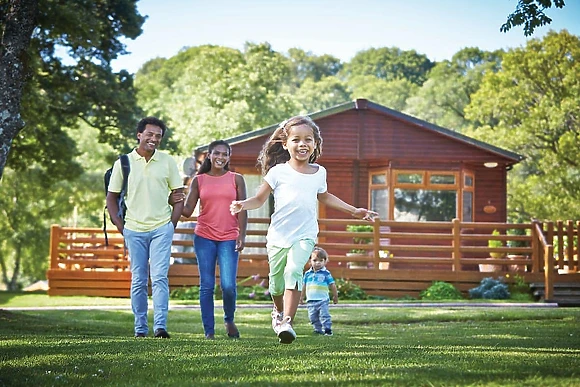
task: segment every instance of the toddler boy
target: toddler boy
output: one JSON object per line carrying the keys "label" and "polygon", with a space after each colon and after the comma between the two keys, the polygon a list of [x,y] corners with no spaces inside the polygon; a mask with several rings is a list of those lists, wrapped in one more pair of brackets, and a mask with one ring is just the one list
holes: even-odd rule
{"label": "toddler boy", "polygon": [[329,311],[329,288],[332,292],[334,305],[338,303],[338,294],[335,281],[330,272],[325,268],[328,261],[328,255],[326,251],[319,247],[315,247],[311,255],[310,261],[311,267],[304,275],[304,281],[301,300],[306,299],[308,314],[310,322],[313,326],[315,334],[323,334],[327,336],[332,336],[332,330],[331,317]]}

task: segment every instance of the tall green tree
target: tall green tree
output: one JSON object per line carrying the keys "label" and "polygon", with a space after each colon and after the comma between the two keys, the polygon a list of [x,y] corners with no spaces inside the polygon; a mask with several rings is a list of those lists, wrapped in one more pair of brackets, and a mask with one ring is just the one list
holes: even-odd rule
{"label": "tall green tree", "polygon": [[352,58],[350,62],[346,63],[341,73],[348,78],[356,76],[363,76],[370,75],[388,81],[405,79],[419,86],[427,79],[427,75],[429,71],[434,65],[425,55],[417,53],[414,49],[406,51],[395,47],[383,47],[381,48],[373,48],[359,52]]}
{"label": "tall green tree", "polygon": [[496,72],[500,68],[503,51],[488,52],[473,47],[463,49],[454,54],[451,60],[445,60],[436,64],[434,68],[430,71],[428,79],[414,95],[407,100],[406,112],[434,124],[461,132],[465,131],[467,127],[476,124],[465,118],[465,107],[470,104],[472,95],[478,90],[485,74],[489,72]]}
{"label": "tall green tree", "polygon": [[288,50],[288,56],[291,62],[291,68],[298,87],[305,81],[310,80],[316,83],[324,78],[337,75],[342,68],[343,65],[339,59],[331,55],[326,54],[319,56],[313,54],[297,48],[292,48]]}
{"label": "tall green tree", "polygon": [[562,8],[566,5],[564,0],[518,0],[518,3],[514,12],[509,15],[505,23],[500,28],[500,32],[506,32],[514,27],[523,25],[524,35],[527,36],[531,36],[537,27],[540,27],[551,23],[552,19],[545,14],[545,11],[553,6],[557,8]]}
{"label": "tall green tree", "polygon": [[542,39],[529,40],[525,48],[512,49],[503,56],[502,67],[499,72],[486,74],[479,90],[473,95],[471,104],[466,108],[467,119],[479,121],[482,125],[474,130],[473,135],[481,139],[524,155],[526,159],[510,173],[509,195],[510,199],[509,206],[512,218],[580,219],[580,118],[580,38],[564,30],[560,32],[551,31]]}
{"label": "tall green tree", "polygon": [[402,111],[406,108],[406,101],[417,92],[419,86],[406,79],[397,79],[390,81],[384,80],[371,75],[364,75],[362,76],[355,76],[348,79],[347,83],[350,89],[351,99],[362,98],[369,99],[375,102],[383,105],[395,110]]}
{"label": "tall green tree", "polygon": [[0,144],[0,182],[1,180],[13,140],[24,126],[24,122],[21,116],[21,100],[25,82],[29,74],[29,68],[27,64],[27,52],[34,27],[35,29],[38,10],[37,1],[33,0],[14,1],[0,0],[0,7]]}
{"label": "tall green tree", "polygon": [[[38,259],[46,259],[47,244],[41,245],[40,241],[47,241],[50,223],[70,218],[74,208],[70,198],[88,197],[77,193],[88,187],[84,170],[87,164],[80,162],[81,149],[69,131],[90,127],[96,132],[83,131],[84,138],[93,142],[108,142],[118,150],[128,150],[133,139],[135,123],[141,113],[136,104],[132,76],[126,71],[114,73],[110,65],[112,60],[125,53],[123,38],[136,38],[141,32],[141,26],[145,19],[137,12],[135,0],[92,0],[68,2],[53,0],[0,0],[0,31],[2,38],[0,46],[0,137],[2,150],[0,154],[0,172],[5,176],[0,184],[1,207],[4,214],[1,220],[1,230],[14,236],[0,244],[0,256],[5,260],[0,263],[3,280],[10,289],[21,284],[21,274],[30,279],[45,276]],[[102,195],[102,181],[100,177],[97,192]],[[115,157],[110,154],[108,163]],[[6,158],[10,148],[10,159]]]}
{"label": "tall green tree", "polygon": [[[205,144],[215,139],[229,137],[262,127],[281,120],[300,109],[293,94],[294,87],[291,81],[291,65],[289,59],[273,50],[268,43],[261,44],[247,44],[243,52],[229,48],[214,46],[202,46],[189,48],[180,52],[177,56],[162,62],[156,59],[155,65],[149,64],[137,73],[136,82],[139,101],[144,103],[144,108],[147,112],[156,111],[169,123],[182,154],[190,154],[195,147]],[[172,77],[164,76],[171,71]]]}
{"label": "tall green tree", "polygon": [[136,11],[136,0],[91,0],[75,2],[64,2],[53,0],[2,0],[0,4],[2,42],[0,46],[0,110],[9,114],[0,114],[0,142],[0,174],[7,160],[8,149],[12,148],[11,168],[20,171],[35,163],[49,175],[57,178],[71,178],[80,173],[80,169],[71,166],[75,151],[73,146],[67,150],[60,146],[65,138],[62,127],[77,127],[79,119],[100,130],[97,141],[114,143],[118,148],[123,148],[139,114],[134,97],[131,75],[125,71],[114,73],[110,65],[112,60],[126,52],[121,38],[135,38],[142,32],[141,26],[145,19]]}
{"label": "tall green tree", "polygon": [[301,105],[299,113],[306,114],[326,109],[345,102],[350,99],[349,91],[347,85],[337,77],[333,76],[328,76],[316,81],[309,79],[305,80],[295,94],[297,103]]}

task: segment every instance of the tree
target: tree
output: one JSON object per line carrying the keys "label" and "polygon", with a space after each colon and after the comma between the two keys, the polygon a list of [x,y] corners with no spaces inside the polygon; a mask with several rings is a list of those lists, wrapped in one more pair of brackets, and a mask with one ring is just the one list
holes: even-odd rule
{"label": "tree", "polygon": [[178,143],[181,153],[190,154],[194,148],[219,138],[225,138],[239,134],[280,121],[299,110],[299,104],[295,102],[294,89],[291,80],[291,66],[288,58],[272,50],[268,43],[261,44],[247,44],[243,52],[229,48],[208,45],[188,48],[177,55],[163,62],[155,60],[155,64],[149,63],[137,73],[136,82],[139,100],[147,112],[156,111],[168,122]]}
{"label": "tree", "polygon": [[524,36],[531,36],[537,27],[540,27],[551,23],[552,19],[543,12],[551,7],[562,8],[566,5],[564,0],[518,0],[518,3],[514,12],[509,15],[506,22],[500,27],[500,31],[505,33],[515,26],[524,25]]}
{"label": "tree", "polygon": [[451,60],[445,60],[436,64],[429,74],[429,78],[422,86],[414,96],[407,100],[407,107],[405,111],[410,114],[440,126],[462,132],[468,127],[476,124],[466,119],[464,109],[471,101],[471,97],[479,88],[485,74],[489,72],[496,72],[500,68],[503,51],[486,52],[474,47],[463,49],[454,54]]}
{"label": "tree", "polygon": [[[67,151],[58,145],[69,142],[62,130],[63,127],[77,127],[80,120],[100,129],[98,141],[111,143],[120,148],[126,147],[127,138],[133,137],[132,130],[139,112],[133,95],[132,78],[125,70],[114,74],[109,63],[118,56],[125,53],[121,37],[136,38],[141,32],[141,26],[145,19],[136,11],[136,0],[97,0],[77,2],[64,2],[49,0],[0,0],[2,35],[0,51],[0,178],[7,162],[16,170],[21,171],[36,163],[50,176],[71,178],[81,170],[70,166],[75,151],[73,146]],[[8,161],[8,151],[15,155]],[[18,135],[25,126],[24,135]]]}
{"label": "tree", "polygon": [[129,139],[134,137],[134,127],[140,111],[137,107],[134,93],[132,76],[125,71],[114,73],[109,63],[118,56],[125,53],[122,38],[136,38],[141,32],[141,26],[145,19],[136,11],[136,0],[92,0],[68,2],[52,0],[0,0],[0,31],[2,38],[0,46],[0,172],[3,177],[0,187],[0,235],[0,267],[3,280],[10,290],[17,288],[23,280],[44,278],[49,224],[69,218],[75,206],[83,205],[88,198],[94,208],[97,197],[102,204],[102,174],[90,176],[83,172],[87,162],[81,162],[78,137],[72,136],[70,131],[96,127],[96,132],[84,131],[82,138],[92,142],[91,157],[95,156],[95,142],[108,142],[118,150],[127,151],[130,146]]}
{"label": "tree", "polygon": [[466,118],[479,121],[482,125],[474,130],[473,135],[485,141],[522,154],[526,159],[510,172],[509,193],[510,218],[580,219],[580,124],[580,38],[564,30],[559,33],[551,31],[542,40],[534,39],[529,41],[525,48],[512,49],[504,55],[500,72],[486,74],[480,88],[472,97],[472,102],[466,109]]}
{"label": "tree", "polygon": [[296,92],[296,99],[298,103],[302,105],[300,112],[305,114],[323,110],[348,101],[350,97],[347,86],[338,78],[334,76],[327,76],[318,81],[311,79],[306,79],[301,86]]}
{"label": "tree", "polygon": [[327,54],[319,56],[314,55],[301,49],[295,48],[290,48],[288,53],[292,66],[292,70],[298,86],[300,86],[305,80],[309,79],[314,82],[318,82],[324,78],[337,75],[343,66],[341,62],[338,58]]}
{"label": "tree", "polygon": [[12,1],[2,0],[0,4],[0,138],[0,181],[2,178],[4,169],[13,140],[24,126],[20,111],[22,94],[25,81],[28,75],[27,58],[27,52],[34,27],[35,29],[38,10],[37,1],[33,0]]}
{"label": "tree", "polygon": [[426,80],[427,74],[434,64],[424,54],[418,54],[415,50],[405,51],[395,47],[384,47],[380,48],[373,48],[363,51],[358,52],[344,67],[343,72],[346,77],[371,75],[383,80],[389,81],[405,79],[419,86]]}
{"label": "tree", "polygon": [[419,88],[419,86],[406,79],[399,79],[388,81],[369,75],[364,76],[355,76],[348,79],[348,85],[351,92],[351,99],[366,98],[395,110],[402,111],[405,109],[407,99],[416,93]]}

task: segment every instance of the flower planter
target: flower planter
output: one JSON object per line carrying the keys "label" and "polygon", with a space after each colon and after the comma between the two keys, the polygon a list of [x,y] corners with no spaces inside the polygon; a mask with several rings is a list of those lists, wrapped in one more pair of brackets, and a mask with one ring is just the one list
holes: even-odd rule
{"label": "flower planter", "polygon": [[[490,264],[479,264],[479,271],[482,272],[500,272],[504,271],[504,267],[503,265],[499,265],[488,263]],[[492,258],[487,259],[490,261],[494,261],[496,259]]]}
{"label": "flower planter", "polygon": [[379,262],[379,270],[388,270],[390,265],[390,262]]}

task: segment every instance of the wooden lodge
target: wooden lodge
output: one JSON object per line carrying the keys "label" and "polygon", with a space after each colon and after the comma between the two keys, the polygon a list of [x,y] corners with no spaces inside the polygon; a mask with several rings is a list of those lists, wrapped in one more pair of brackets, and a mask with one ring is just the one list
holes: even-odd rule
{"label": "wooden lodge", "polygon": [[[510,271],[523,276],[527,282],[539,282],[545,286],[543,298],[552,300],[555,283],[580,283],[577,252],[579,233],[578,222],[507,224],[506,173],[521,160],[521,156],[363,99],[359,99],[310,115],[320,128],[323,139],[323,153],[318,162],[328,170],[328,190],[347,202],[378,211],[380,217],[367,232],[347,232],[347,226],[366,224],[340,212],[319,206],[319,245],[329,252],[331,270],[335,278],[351,279],[370,294],[393,297],[416,296],[436,280],[451,282],[463,292],[478,285],[483,277],[504,276],[508,282],[513,281]],[[76,229],[53,226],[51,233],[51,263],[48,274],[50,295],[96,295],[128,297],[130,284],[129,262],[123,251],[123,237],[112,238],[113,246],[105,249],[102,233],[97,229]],[[249,196],[260,186],[262,178],[256,166],[256,158],[269,135],[276,129],[277,124],[225,140],[232,146],[231,169],[244,174]],[[250,222],[246,247],[240,258],[239,279],[257,274],[266,279],[268,271],[265,249],[265,234],[272,206],[265,205],[249,212]],[[194,264],[191,236],[195,219],[186,219],[177,229],[173,257],[176,263],[170,268],[170,285],[172,289],[199,284],[197,268]],[[506,257],[493,260],[493,273],[483,271],[489,263],[489,252],[502,252]],[[200,164],[207,151],[207,145],[194,150],[194,160]],[[488,247],[491,239],[499,241],[499,247]],[[495,229],[500,235],[491,235]]]}

